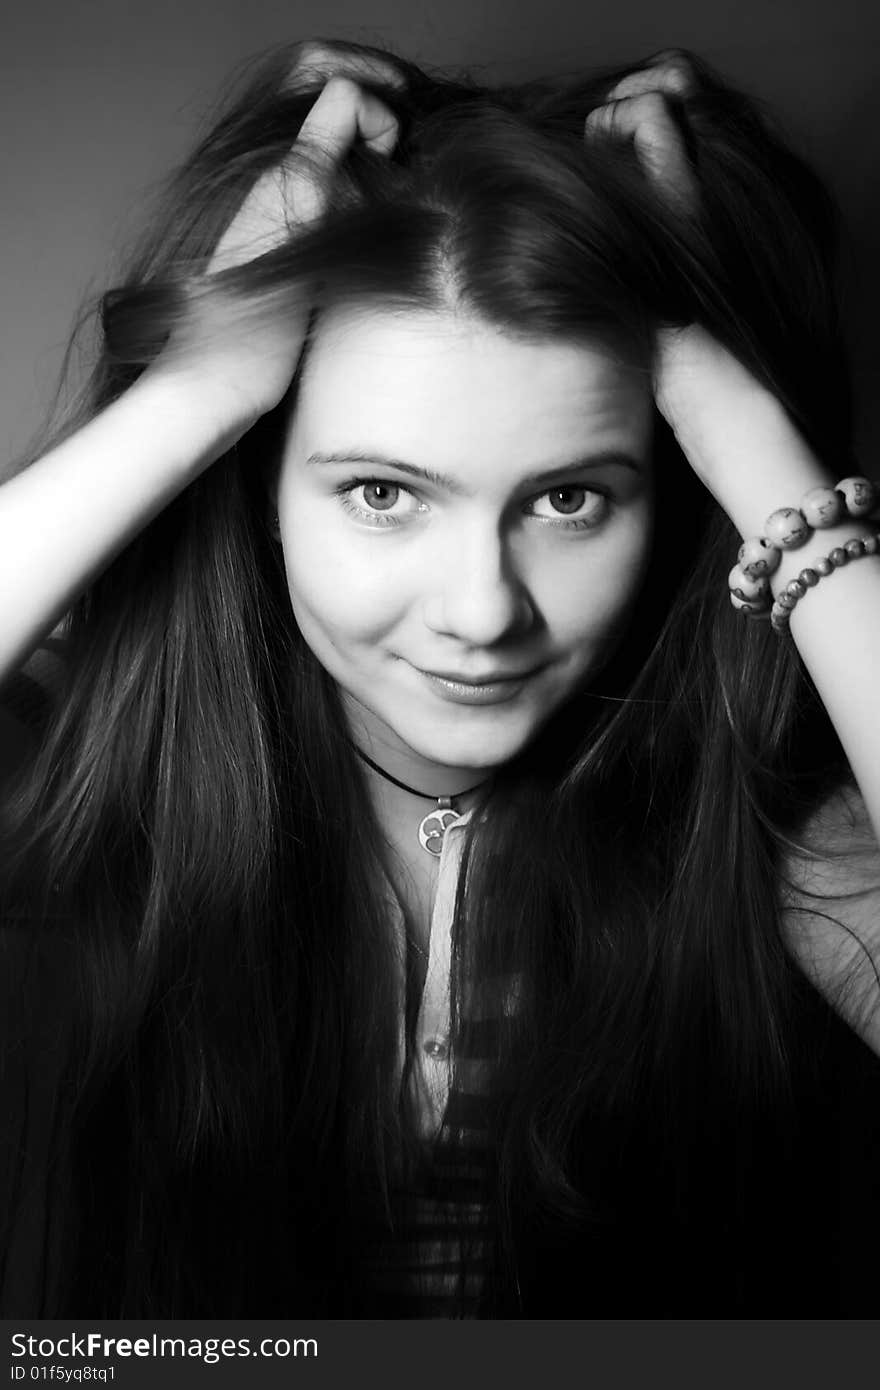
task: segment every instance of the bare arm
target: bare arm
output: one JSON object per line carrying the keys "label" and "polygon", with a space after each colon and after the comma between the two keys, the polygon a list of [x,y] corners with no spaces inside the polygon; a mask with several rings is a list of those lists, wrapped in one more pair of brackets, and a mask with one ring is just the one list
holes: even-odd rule
{"label": "bare arm", "polygon": [[880,846],[871,826],[863,799],[853,787],[845,786],[829,797],[797,832],[780,867],[782,925],[788,947],[814,985],[875,1053],[880,1056]]}
{"label": "bare arm", "polygon": [[[188,326],[127,392],[70,437],[0,487],[0,681],[17,669],[89,584],[154,517],[284,396],[300,354],[305,323],[267,321],[245,335],[232,331],[225,335],[216,308],[209,322]],[[283,166],[264,175],[256,184],[216,246],[209,273],[247,262],[288,237],[292,223],[304,224],[320,214],[323,198],[316,182]],[[396,139],[397,123],[386,107],[345,74],[330,76],[302,127],[299,138],[331,168],[359,134],[372,147],[387,154]],[[362,74],[387,80],[396,76],[383,70]],[[321,53],[308,55],[319,68]]]}
{"label": "bare arm", "polygon": [[[738,362],[700,328],[692,327],[669,337],[666,374],[668,389],[665,407],[688,460],[725,510],[743,537],[762,535],[765,518],[779,506],[797,506],[807,490],[818,485],[833,487],[837,480],[812,453],[777,400],[755,382]],[[825,705],[862,794],[875,835],[880,839],[880,723],[877,713],[880,684],[880,556],[867,555],[817,584],[791,614],[790,633]],[[851,539],[876,533],[878,523],[850,518],[813,534],[802,548],[785,552],[769,583],[775,596],[806,566]]]}
{"label": "bare arm", "polygon": [[[654,397],[691,466],[729,516],[743,538],[761,535],[766,518],[779,507],[796,507],[807,489],[834,485],[838,480],[809,449],[779,401],[699,325],[659,333]],[[876,716],[880,682],[880,556],[871,553],[822,581],[797,607],[790,621],[790,633],[823,701],[861,791],[875,835],[880,839],[880,719]],[[673,52],[659,55],[648,68],[625,76],[586,121],[586,135],[607,132],[631,138],[643,167],[667,203],[686,214],[699,206],[699,189],[666,98],[686,96],[695,85],[687,60]],[[786,552],[770,582],[774,597],[810,562],[852,539],[865,538],[877,529],[876,523],[851,519],[813,534],[802,549]]]}
{"label": "bare arm", "polygon": [[201,388],[181,374],[150,369],[127,392],[76,433],[0,488],[0,681],[23,662],[40,640],[53,628],[83,590],[131,540],[205,468],[235,442],[251,422],[244,419],[228,421],[217,388],[207,379]]}

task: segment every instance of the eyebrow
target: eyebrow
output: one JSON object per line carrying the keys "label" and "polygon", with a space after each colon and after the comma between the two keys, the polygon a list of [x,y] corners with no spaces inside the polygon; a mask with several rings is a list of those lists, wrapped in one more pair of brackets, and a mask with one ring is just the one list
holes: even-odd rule
{"label": "eyebrow", "polygon": [[[428,482],[455,495],[467,495],[467,490],[457,479],[372,450],[356,448],[329,452],[317,451],[307,457],[307,465],[363,464],[392,469]],[[521,479],[521,486],[535,486],[548,483],[561,476],[588,469],[619,465],[641,474],[643,466],[635,456],[622,450],[597,451],[531,474]]]}

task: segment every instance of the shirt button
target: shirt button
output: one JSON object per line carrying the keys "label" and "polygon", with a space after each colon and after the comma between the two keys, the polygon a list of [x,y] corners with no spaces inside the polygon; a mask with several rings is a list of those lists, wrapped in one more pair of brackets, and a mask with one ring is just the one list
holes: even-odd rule
{"label": "shirt button", "polygon": [[449,1050],[447,1041],[441,1037],[434,1037],[426,1041],[423,1045],[423,1050],[426,1055],[434,1060],[443,1061],[447,1059]]}

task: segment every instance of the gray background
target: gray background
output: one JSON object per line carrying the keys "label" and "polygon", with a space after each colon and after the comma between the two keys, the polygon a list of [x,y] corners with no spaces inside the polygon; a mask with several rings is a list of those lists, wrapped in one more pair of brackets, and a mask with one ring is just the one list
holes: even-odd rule
{"label": "gray background", "polygon": [[880,428],[880,357],[876,344],[880,281],[876,252],[880,179],[876,171],[880,109],[880,8],[849,0],[745,0],[712,4],[710,0],[592,0],[525,0],[517,5],[497,0],[447,0],[442,6],[419,0],[299,0],[158,0],[134,6],[124,0],[28,0],[4,18],[0,76],[0,198],[4,249],[0,265],[0,473],[38,427],[51,398],[69,330],[82,302],[112,283],[125,249],[137,233],[144,197],[192,144],[232,68],[274,42],[323,35],[387,44],[427,66],[482,67],[487,75],[509,78],[635,60],[669,45],[693,48],[778,112],[796,145],[828,178],[842,207],[848,230],[844,270],[844,306],[853,354],[863,467],[875,477]]}

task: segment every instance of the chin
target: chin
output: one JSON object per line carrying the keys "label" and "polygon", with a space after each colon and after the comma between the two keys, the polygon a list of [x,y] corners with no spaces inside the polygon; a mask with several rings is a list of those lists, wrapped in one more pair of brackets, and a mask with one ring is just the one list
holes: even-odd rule
{"label": "chin", "polygon": [[438,731],[422,732],[413,731],[412,736],[401,735],[413,750],[427,760],[444,766],[480,769],[489,769],[503,764],[518,754],[534,736],[538,729],[530,727],[510,731],[478,729],[438,737]]}

